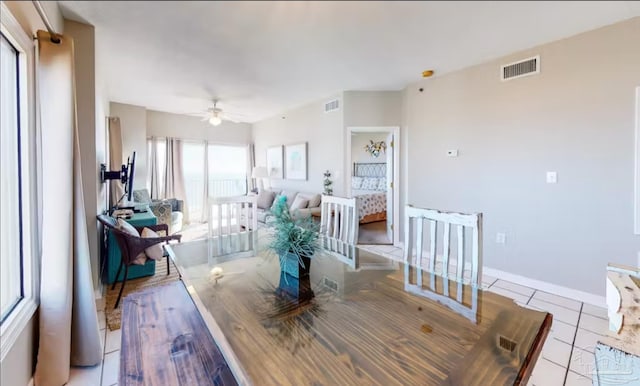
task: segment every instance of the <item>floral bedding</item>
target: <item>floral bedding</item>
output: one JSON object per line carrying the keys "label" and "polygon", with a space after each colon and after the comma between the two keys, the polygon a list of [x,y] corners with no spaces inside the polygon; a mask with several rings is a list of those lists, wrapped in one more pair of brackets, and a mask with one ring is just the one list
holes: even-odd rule
{"label": "floral bedding", "polygon": [[356,196],[360,223],[365,223],[386,220],[386,192],[377,193],[358,195]]}

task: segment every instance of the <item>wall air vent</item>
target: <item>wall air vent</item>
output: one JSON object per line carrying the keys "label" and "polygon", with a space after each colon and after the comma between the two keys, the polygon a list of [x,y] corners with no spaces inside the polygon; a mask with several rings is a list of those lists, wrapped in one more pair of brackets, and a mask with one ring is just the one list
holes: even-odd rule
{"label": "wall air vent", "polygon": [[324,112],[327,113],[339,110],[339,100],[337,99],[333,100],[332,100],[325,103],[324,108]]}
{"label": "wall air vent", "polygon": [[528,58],[517,62],[506,64],[501,66],[501,80],[504,81],[510,80],[526,76],[538,74],[540,71],[540,55],[534,57]]}

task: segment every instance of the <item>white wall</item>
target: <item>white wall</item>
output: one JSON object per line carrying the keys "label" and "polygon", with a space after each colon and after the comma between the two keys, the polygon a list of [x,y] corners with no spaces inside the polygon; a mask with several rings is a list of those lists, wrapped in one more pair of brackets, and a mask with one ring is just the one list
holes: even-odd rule
{"label": "white wall", "polygon": [[351,139],[351,152],[352,162],[357,163],[385,163],[387,158],[384,152],[377,157],[373,156],[364,149],[365,145],[369,145],[371,139],[375,142],[386,141],[388,134],[386,133],[353,133]]}
{"label": "white wall", "polygon": [[[0,362],[0,384],[5,385],[26,385],[30,380],[33,373],[35,362],[36,348],[38,344],[36,330],[38,325],[37,310],[23,330],[8,353]],[[40,29],[45,29],[44,25],[31,2],[19,1],[4,1],[12,14],[17,20],[27,35],[32,36]],[[42,2],[45,12],[56,31],[60,33],[64,32],[64,25],[62,15],[58,7],[58,2]]]}
{"label": "white wall", "polygon": [[333,95],[291,110],[279,115],[253,124],[253,137],[255,145],[256,159],[256,166],[266,166],[266,151],[269,146],[293,144],[303,142],[308,142],[308,181],[280,180],[270,180],[269,184],[275,188],[290,189],[300,191],[321,193],[323,189],[323,174],[325,170],[330,170],[334,176],[334,195],[344,195],[345,191],[344,180],[345,146],[343,116],[343,109],[328,113],[324,113],[324,103],[335,98],[342,99],[342,95]]}
{"label": "white wall", "polygon": [[119,117],[121,126],[123,150],[123,158],[122,162],[126,163],[128,157],[132,155],[133,151],[136,151],[136,161],[134,179],[134,189],[142,189],[146,187],[147,161],[147,155],[146,157],[147,147],[146,141],[147,135],[147,118],[146,109],[143,107],[113,102],[110,102],[110,117]]}
{"label": "white wall", "polygon": [[147,136],[164,137],[172,137],[186,139],[206,140],[223,144],[249,144],[251,141],[251,125],[247,123],[235,123],[223,121],[221,125],[215,127],[198,117],[175,114],[151,110],[147,110]]}
{"label": "white wall", "polygon": [[[486,266],[600,295],[604,295],[605,269],[609,261],[635,266],[637,253],[640,249],[640,238],[633,235],[634,90],[640,83],[640,17],[535,48],[488,63],[412,84],[405,91],[406,109],[404,146],[407,166],[408,203],[421,207],[484,213],[484,260]],[[541,54],[541,74],[505,82],[499,80],[499,64]],[[557,171],[558,184],[546,184],[546,171]],[[506,232],[506,245],[495,244],[496,232]],[[459,158],[446,158],[447,149],[459,149]]]}

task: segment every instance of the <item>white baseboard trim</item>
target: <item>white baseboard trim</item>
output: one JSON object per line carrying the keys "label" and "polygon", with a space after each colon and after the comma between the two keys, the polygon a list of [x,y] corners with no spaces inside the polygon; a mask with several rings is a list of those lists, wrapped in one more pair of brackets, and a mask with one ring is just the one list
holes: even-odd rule
{"label": "white baseboard trim", "polygon": [[574,289],[554,284],[534,279],[485,266],[482,273],[496,278],[503,279],[518,284],[567,298],[576,300],[596,306],[606,308],[606,301],[605,297]]}
{"label": "white baseboard trim", "polygon": [[94,296],[96,300],[99,299],[101,299],[103,296],[103,286],[101,283],[98,288],[94,289]]}

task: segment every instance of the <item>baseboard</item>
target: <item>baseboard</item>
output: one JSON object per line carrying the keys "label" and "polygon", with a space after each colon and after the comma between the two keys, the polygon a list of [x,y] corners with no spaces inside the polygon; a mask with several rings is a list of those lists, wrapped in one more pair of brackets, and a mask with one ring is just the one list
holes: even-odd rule
{"label": "baseboard", "polygon": [[606,308],[606,301],[605,297],[574,289],[554,284],[534,279],[485,266],[483,269],[483,274],[508,281],[567,298],[576,300],[596,306]]}
{"label": "baseboard", "polygon": [[94,296],[96,300],[99,299],[101,299],[103,296],[103,287],[104,287],[102,283],[100,283],[98,288],[94,289]]}
{"label": "baseboard", "polygon": [[34,378],[32,377],[28,383],[27,386],[34,386]]}

